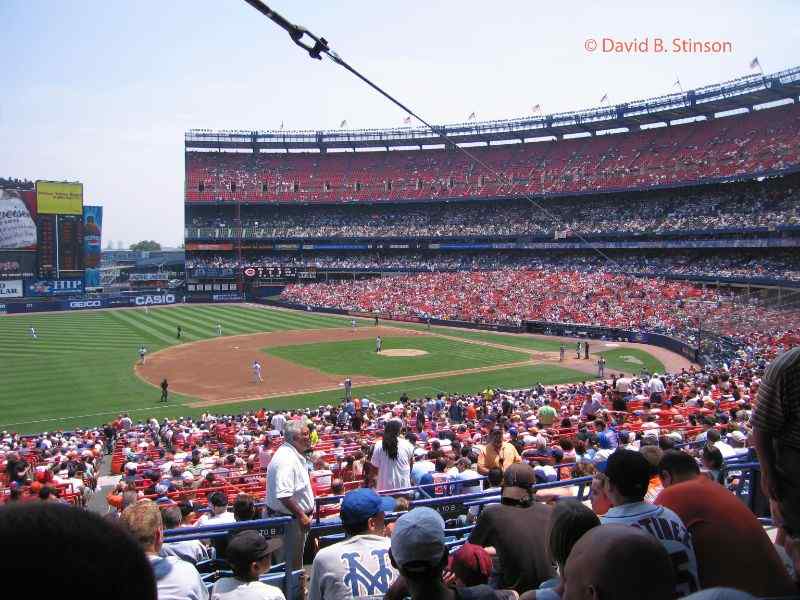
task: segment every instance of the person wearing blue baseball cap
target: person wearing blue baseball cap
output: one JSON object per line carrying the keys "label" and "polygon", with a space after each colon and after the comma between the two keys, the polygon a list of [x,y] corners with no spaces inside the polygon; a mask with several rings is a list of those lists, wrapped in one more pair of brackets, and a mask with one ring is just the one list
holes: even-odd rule
{"label": "person wearing blue baseball cap", "polygon": [[385,513],[394,511],[395,501],[392,497],[378,495],[372,488],[360,488],[347,493],[341,502],[340,515],[347,539],[319,551],[313,562],[310,583],[309,600],[351,600],[359,597],[385,594],[398,576],[398,572],[391,564],[389,557],[390,539],[383,535]]}

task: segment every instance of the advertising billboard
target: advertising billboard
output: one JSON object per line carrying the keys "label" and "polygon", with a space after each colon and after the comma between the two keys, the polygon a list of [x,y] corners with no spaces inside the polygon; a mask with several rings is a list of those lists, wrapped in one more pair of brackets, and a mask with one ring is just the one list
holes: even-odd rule
{"label": "advertising billboard", "polygon": [[99,206],[83,206],[83,220],[84,268],[97,268],[100,262],[101,250],[101,240],[103,208]]}
{"label": "advertising billboard", "polygon": [[83,185],[79,183],[36,181],[37,210],[41,214],[62,214],[83,215]]}
{"label": "advertising billboard", "polygon": [[0,283],[0,301],[7,298],[18,298],[23,296],[23,284],[22,280],[2,280]]}
{"label": "advertising billboard", "polygon": [[0,250],[36,250],[37,241],[35,195],[31,192],[1,189],[0,194]]}
{"label": "advertising billboard", "polygon": [[32,296],[43,297],[75,294],[79,294],[83,293],[83,280],[79,279],[63,279],[59,280],[38,280],[31,282],[27,285],[27,296]]}
{"label": "advertising billboard", "polygon": [[0,251],[0,280],[7,279],[23,279],[35,277],[36,265],[36,253],[28,251],[19,252],[11,251]]}

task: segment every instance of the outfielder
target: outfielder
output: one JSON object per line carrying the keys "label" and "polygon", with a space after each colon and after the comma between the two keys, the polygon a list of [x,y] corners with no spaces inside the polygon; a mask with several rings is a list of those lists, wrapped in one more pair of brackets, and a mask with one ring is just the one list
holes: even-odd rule
{"label": "outfielder", "polygon": [[36,340],[37,338],[37,332],[35,328],[36,327],[30,327],[30,334],[33,340]]}
{"label": "outfielder", "polygon": [[222,336],[222,327],[221,323],[216,324],[217,336]]}

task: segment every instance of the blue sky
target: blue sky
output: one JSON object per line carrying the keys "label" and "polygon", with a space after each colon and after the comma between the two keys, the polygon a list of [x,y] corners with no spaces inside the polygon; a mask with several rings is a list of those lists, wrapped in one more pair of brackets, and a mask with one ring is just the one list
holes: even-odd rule
{"label": "blue sky", "polygon": [[[400,126],[404,114],[330,61],[312,61],[291,43],[287,35],[241,0],[1,0],[0,55],[4,56],[0,110],[0,176],[83,181],[86,203],[104,205],[104,242],[155,239],[165,245],[176,245],[183,237],[183,133],[187,128],[269,129],[284,123],[287,129],[336,128],[344,118],[352,128]],[[274,0],[268,5],[326,39],[347,60],[434,123],[462,122],[474,110],[479,120],[527,116],[536,103],[547,113],[596,106],[605,92],[612,103],[669,93],[677,76],[685,89],[749,74],[748,62],[757,55],[765,71],[772,72],[799,64],[800,2],[793,0],[736,1],[674,1],[669,3],[562,1],[493,2],[453,1],[370,2],[359,0],[333,2]],[[605,37],[625,41],[676,37],[731,42],[732,52],[720,54],[588,53],[584,41]]]}

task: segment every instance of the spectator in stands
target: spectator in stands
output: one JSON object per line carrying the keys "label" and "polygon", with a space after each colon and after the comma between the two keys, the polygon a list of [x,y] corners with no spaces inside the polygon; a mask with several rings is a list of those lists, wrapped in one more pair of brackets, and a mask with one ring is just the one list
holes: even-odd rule
{"label": "spectator in stands", "polygon": [[204,600],[208,598],[207,590],[197,570],[192,564],[174,556],[163,557],[159,555],[163,542],[163,524],[159,508],[155,503],[149,500],[142,500],[124,510],[121,520],[133,536],[139,543],[150,561],[155,576],[159,600]]}
{"label": "spectator in stands", "polygon": [[535,479],[534,470],[526,463],[511,465],[504,473],[500,504],[491,504],[484,507],[469,538],[470,543],[494,548],[498,559],[498,587],[512,589],[520,593],[537,588],[542,582],[555,576],[555,572],[547,555],[545,535],[552,511],[550,507],[535,500],[533,494]]}
{"label": "spectator in stands", "polygon": [[280,539],[266,539],[258,532],[251,529],[237,533],[228,544],[226,559],[233,569],[233,577],[224,577],[215,582],[211,592],[211,597],[215,600],[285,600],[283,592],[278,588],[259,581],[259,577],[270,570],[272,553],[281,545]]}
{"label": "spectator in stands", "polygon": [[687,453],[677,450],[670,450],[663,454],[659,467],[664,488],[656,500],[656,504],[669,508],[675,512],[685,524],[691,536],[698,563],[700,588],[730,587],[749,592],[757,596],[784,596],[797,592],[773,544],[756,518],[741,500],[719,484],[702,475],[694,458]]}
{"label": "spectator in stands", "polygon": [[395,500],[390,497],[381,497],[373,489],[362,488],[346,493],[341,505],[340,515],[347,539],[321,550],[316,556],[312,565],[309,600],[349,600],[363,596],[385,594],[398,575],[396,569],[392,567],[388,555],[390,544],[389,538],[383,536],[385,513],[395,510]]}
{"label": "spectator in stands", "polygon": [[512,444],[503,440],[503,430],[499,427],[495,427],[490,432],[487,445],[480,452],[477,463],[477,469],[480,475],[487,475],[489,470],[496,467],[504,471],[514,464],[521,462],[521,458]]}
{"label": "spectator in stands", "polygon": [[761,482],[764,492],[777,506],[781,521],[780,525],[789,537],[800,538],[800,346],[784,353],[769,364],[758,390],[758,398],[752,420],[754,426],[755,444],[761,466]]}
{"label": "spectator in stands", "polygon": [[208,495],[208,504],[211,511],[202,515],[197,522],[197,526],[217,525],[227,523],[233,523],[235,520],[233,513],[228,512],[228,502],[226,494],[221,491],[214,491]]}
{"label": "spectator in stands", "polygon": [[[284,442],[273,455],[267,471],[266,516],[291,516],[292,520],[286,527],[284,535],[284,551],[287,573],[302,568],[303,553],[315,505],[314,496],[304,455],[310,448],[310,433],[303,420],[291,420],[283,426]],[[290,598],[294,596],[294,590],[287,590],[287,594]]]}
{"label": "spectator in stands", "polygon": [[684,595],[699,590],[698,566],[690,535],[680,517],[668,508],[647,504],[644,500],[650,481],[651,466],[640,452],[619,448],[609,457],[605,472],[605,493],[613,505],[601,519],[602,524],[621,524],[645,530],[657,539],[666,550],[672,560],[675,571],[675,593]]}
{"label": "spectator in stands", "polygon": [[402,423],[398,420],[393,418],[386,421],[382,439],[375,443],[370,463],[377,471],[377,480],[376,489],[381,490],[405,488],[411,485],[410,476],[413,465],[414,447],[404,438],[400,437]]}
{"label": "spectator in stands", "polygon": [[579,539],[571,549],[562,574],[562,584],[558,590],[563,600],[607,599],[620,600],[670,600],[675,597],[675,577],[669,554],[664,547],[642,529],[620,525],[602,525],[591,529]]}
{"label": "spectator in stands", "polygon": [[461,588],[449,588],[443,579],[443,574],[449,562],[449,556],[444,541],[444,521],[436,511],[427,507],[418,507],[401,516],[395,524],[395,529],[391,539],[390,560],[402,577],[396,581],[386,598],[388,600],[398,599],[408,596],[413,600],[516,600],[519,596],[512,590],[495,590],[486,585]]}
{"label": "spectator in stands", "polygon": [[[189,540],[163,543],[159,554],[163,557],[174,556],[195,565],[200,561],[210,559],[207,547],[199,540]],[[181,527],[183,519],[181,509],[176,505],[172,505],[166,507],[161,510],[161,515],[164,529],[167,530],[177,529]],[[191,532],[191,528],[185,528],[187,533]]]}
{"label": "spectator in stands", "polygon": [[153,570],[139,545],[123,529],[94,513],[70,506],[51,503],[13,503],[0,507],[0,563],[5,574],[8,597],[24,595],[24,591],[13,592],[10,588],[19,585],[33,595],[45,595],[44,590],[63,595],[72,590],[80,594],[99,595],[117,600],[156,600],[157,594]]}

